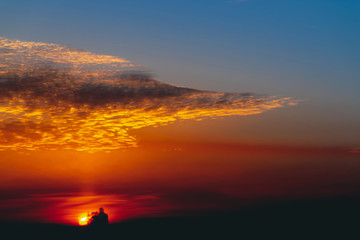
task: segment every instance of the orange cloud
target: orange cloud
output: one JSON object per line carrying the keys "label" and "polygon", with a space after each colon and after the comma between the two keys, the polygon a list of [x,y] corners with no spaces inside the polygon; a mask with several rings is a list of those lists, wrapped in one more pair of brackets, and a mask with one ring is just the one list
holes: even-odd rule
{"label": "orange cloud", "polygon": [[247,93],[224,93],[198,90],[165,84],[155,80],[138,65],[127,60],[111,56],[101,55],[70,48],[62,45],[18,41],[0,38],[0,58],[2,62],[0,69],[0,149],[23,149],[32,150],[41,148],[50,149],[74,149],[82,151],[112,150],[136,145],[136,138],[129,134],[129,130],[151,126],[155,127],[168,124],[175,121],[190,119],[199,120],[210,117],[257,114],[276,108],[295,105],[297,102],[288,98],[283,98],[264,96]]}

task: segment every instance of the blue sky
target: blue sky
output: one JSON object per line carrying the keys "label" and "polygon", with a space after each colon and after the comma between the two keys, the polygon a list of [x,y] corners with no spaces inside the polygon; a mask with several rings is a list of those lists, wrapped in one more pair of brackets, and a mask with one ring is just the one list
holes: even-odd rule
{"label": "blue sky", "polygon": [[[292,97],[296,99],[308,99],[296,107],[265,114],[261,116],[252,116],[250,121],[258,122],[250,126],[249,136],[261,130],[260,138],[267,130],[273,138],[287,139],[286,131],[294,142],[318,141],[326,145],[344,145],[355,146],[360,144],[360,139],[355,133],[360,131],[360,99],[358,93],[360,89],[360,71],[357,66],[360,59],[360,2],[355,0],[299,0],[295,1],[277,0],[259,0],[239,1],[233,0],[159,1],[132,0],[114,1],[31,1],[3,0],[0,4],[0,36],[22,40],[64,44],[98,53],[119,56],[147,66],[160,81],[177,85],[209,90],[235,92],[253,92]],[[240,136],[245,130],[242,126],[245,120],[234,117],[215,124],[232,127],[234,136]],[[282,136],[275,136],[276,130],[286,128]]]}

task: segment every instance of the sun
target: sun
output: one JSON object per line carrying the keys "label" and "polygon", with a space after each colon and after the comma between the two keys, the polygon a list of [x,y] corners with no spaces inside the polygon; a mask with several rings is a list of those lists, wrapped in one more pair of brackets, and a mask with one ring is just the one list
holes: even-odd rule
{"label": "sun", "polygon": [[79,218],[79,225],[83,226],[88,224],[88,217],[87,216],[83,216]]}

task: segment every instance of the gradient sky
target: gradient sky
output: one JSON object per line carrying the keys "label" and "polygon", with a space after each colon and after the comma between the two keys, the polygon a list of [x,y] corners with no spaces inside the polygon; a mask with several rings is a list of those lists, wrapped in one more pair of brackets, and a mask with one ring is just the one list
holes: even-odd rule
{"label": "gradient sky", "polygon": [[[8,147],[2,138],[0,155],[1,167],[2,210],[9,219],[34,216],[32,206],[43,213],[38,221],[69,222],[88,207],[91,211],[98,203],[100,193],[106,196],[115,220],[194,208],[199,209],[202,204],[208,209],[237,205],[239,199],[330,194],[355,194],[360,182],[355,170],[359,166],[360,128],[360,72],[357,64],[360,60],[360,2],[355,0],[288,1],[284,0],[244,0],[151,1],[139,0],[107,1],[31,1],[3,0],[0,4],[0,37],[22,41],[60,44],[101,55],[109,55],[128,60],[151,73],[154,80],[193,89],[219,92],[246,93],[256,97],[265,94],[282,99],[290,98],[297,103],[279,107],[269,111],[262,109],[259,113],[240,116],[233,112],[237,105],[231,101],[229,111],[233,114],[220,114],[208,109],[197,117],[184,114],[181,121],[163,120],[157,112],[145,116],[147,120],[130,119],[141,128],[128,127],[122,136],[130,136],[129,144],[121,144],[115,139],[104,152],[77,152],[81,148],[98,148],[101,143],[88,135],[88,144],[75,143],[67,150],[54,150],[55,154],[47,149],[28,150],[42,144],[32,140],[22,149]],[[174,105],[172,111],[179,111],[182,101],[171,99],[162,103],[167,106]],[[90,203],[82,206],[81,211],[66,201],[71,200]],[[47,211],[56,207],[63,210],[58,217],[50,216]],[[13,209],[22,205],[31,198],[31,204],[23,207],[24,212],[12,213]],[[218,95],[206,91],[209,104],[218,100]],[[81,89],[82,84],[72,83],[61,87],[67,89]],[[80,126],[75,123],[65,126],[70,133]],[[7,116],[14,105],[8,104],[1,116]],[[56,90],[38,101],[42,101],[62,92]],[[156,127],[150,120],[166,122],[165,126]],[[204,109],[194,97],[193,109]],[[139,147],[129,149],[121,147],[133,144],[133,139]],[[114,207],[119,201],[127,202],[121,209]],[[79,100],[65,98],[71,106]],[[2,85],[0,97],[9,90]],[[185,203],[176,202],[178,194]],[[27,85],[20,81],[24,89],[30,91]],[[40,109],[47,112],[51,108],[47,106]],[[265,96],[266,103],[274,103]],[[204,198],[213,200],[205,203]],[[54,120],[61,122],[62,117]],[[42,208],[40,202],[46,202]]]}
{"label": "gradient sky", "polygon": [[[0,12],[0,28],[2,36],[27,41],[44,42],[64,44],[98,53],[122,57],[144,65],[162,82],[200,89],[230,92],[252,92],[286,96],[308,100],[295,109],[284,110],[274,119],[270,114],[265,116],[261,123],[262,132],[286,127],[286,134],[271,134],[274,141],[293,143],[356,146],[360,141],[354,132],[360,132],[358,121],[360,101],[358,97],[359,83],[359,72],[356,64],[359,60],[360,52],[359,46],[360,8],[358,1],[270,1],[264,0],[242,1],[231,0],[217,1],[134,1],[127,1],[33,1],[2,1]],[[234,139],[238,138],[245,129],[238,125],[238,119],[228,118],[223,127],[231,126]],[[261,133],[257,133],[258,124],[254,124],[252,136],[262,138]],[[293,124],[300,125],[297,129],[292,128]],[[284,135],[291,135],[290,139]]]}

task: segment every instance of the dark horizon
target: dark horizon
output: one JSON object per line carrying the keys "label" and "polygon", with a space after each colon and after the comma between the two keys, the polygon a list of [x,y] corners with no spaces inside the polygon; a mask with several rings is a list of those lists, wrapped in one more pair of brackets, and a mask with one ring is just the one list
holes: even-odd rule
{"label": "dark horizon", "polygon": [[249,237],[259,239],[267,238],[294,239],[312,239],[328,237],[337,237],[344,238],[360,236],[357,226],[358,224],[357,217],[360,213],[360,208],[358,204],[360,196],[356,197],[333,197],[281,202],[249,207],[234,211],[221,211],[204,214],[172,217],[140,218],[130,219],[116,223],[110,223],[109,227],[98,229],[91,229],[87,226],[74,226],[57,224],[33,223],[21,223],[1,222],[0,227],[3,234],[11,233],[13,237],[30,236],[48,236],[65,237],[71,239],[77,239],[81,237],[116,237],[138,239],[149,238],[166,239],[170,237],[174,239],[191,239],[219,237],[223,238],[240,237]]}

